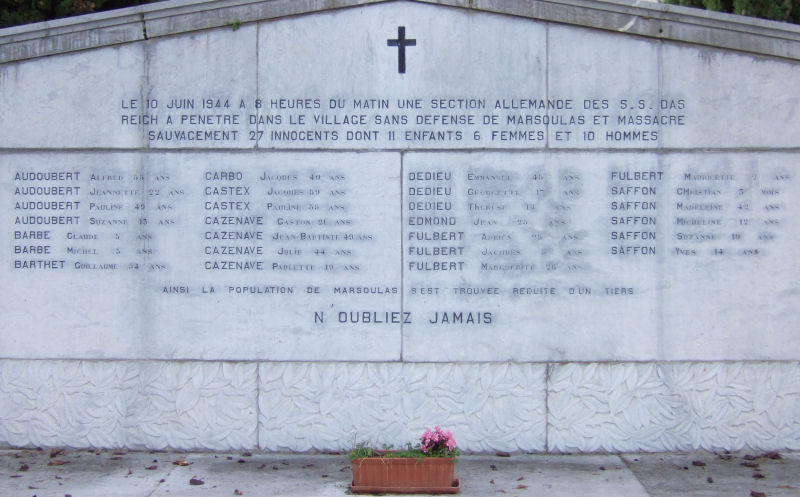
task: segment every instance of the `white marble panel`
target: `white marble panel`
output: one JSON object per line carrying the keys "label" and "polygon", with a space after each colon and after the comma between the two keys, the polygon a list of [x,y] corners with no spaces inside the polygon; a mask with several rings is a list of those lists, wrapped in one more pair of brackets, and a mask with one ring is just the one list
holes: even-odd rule
{"label": "white marble panel", "polygon": [[674,98],[687,100],[687,115],[690,111],[692,126],[677,127],[665,136],[661,146],[673,148],[749,148],[796,147],[800,123],[796,91],[800,84],[800,73],[795,62],[696,46],[664,43],[662,50],[662,88]]}
{"label": "white marble panel", "polygon": [[547,110],[546,115],[554,117],[555,124],[548,127],[548,146],[552,148],[656,148],[662,142],[665,130],[659,125],[638,124],[637,120],[658,115],[670,115],[669,110],[660,110],[658,43],[628,35],[553,24],[548,27],[548,95],[550,99],[570,99],[573,103],[573,111]]}
{"label": "white marble panel", "polygon": [[140,93],[144,63],[144,44],[125,44],[76,53],[9,63],[0,65],[0,132],[2,147],[37,148],[92,148],[137,147],[141,145],[140,133],[120,133],[123,96],[141,100]]}
{"label": "white marble panel", "polygon": [[669,360],[795,360],[800,354],[800,341],[795,326],[800,308],[800,285],[795,277],[800,269],[800,228],[794,220],[800,207],[800,184],[797,178],[797,154],[761,153],[740,154],[670,154],[663,159],[670,176],[669,204],[663,206],[674,214],[668,221],[665,252],[663,315],[663,358]]}
{"label": "white marble panel", "polygon": [[[2,245],[4,259],[0,289],[0,349],[3,357],[30,358],[112,358],[137,357],[145,345],[138,331],[148,317],[141,313],[146,304],[142,299],[142,279],[128,266],[141,258],[134,253],[141,246],[136,243],[139,234],[135,206],[141,199],[140,193],[133,194],[134,186],[114,197],[115,210],[96,210],[97,205],[110,206],[106,195],[93,195],[113,186],[115,182],[91,180],[92,175],[113,177],[138,171],[140,159],[134,155],[118,154],[80,154],[36,153],[36,154],[0,154],[0,184],[4,215],[0,216],[0,232],[4,233]],[[63,175],[54,180],[37,179],[54,172]],[[129,224],[103,224],[124,221]],[[115,269],[100,269],[114,264]]]}
{"label": "white marble panel", "polygon": [[[148,44],[145,52],[146,62],[146,77],[140,91],[145,102],[156,102],[157,106],[151,114],[157,116],[157,123],[138,128],[144,132],[144,140],[149,148],[253,148],[256,142],[250,140],[249,131],[256,132],[256,125],[248,123],[248,109],[253,110],[255,104],[258,60],[257,45],[257,27],[254,23],[235,28],[231,27],[207,30],[167,38]],[[199,135],[205,138],[194,140],[189,137]]]}
{"label": "white marble panel", "polygon": [[407,442],[416,443],[426,427],[441,426],[452,431],[459,447],[467,451],[541,451],[545,449],[545,365],[521,364],[339,363],[262,363],[259,370],[260,387],[259,402],[259,444],[263,450],[346,450],[363,440],[377,445],[405,446]]}

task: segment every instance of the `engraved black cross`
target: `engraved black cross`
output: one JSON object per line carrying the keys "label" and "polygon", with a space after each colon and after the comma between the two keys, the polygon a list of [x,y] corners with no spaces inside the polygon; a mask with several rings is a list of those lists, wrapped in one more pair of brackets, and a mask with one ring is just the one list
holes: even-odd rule
{"label": "engraved black cross", "polygon": [[394,47],[398,47],[398,73],[405,73],[405,46],[416,46],[416,39],[405,39],[405,26],[399,26],[397,39],[391,39],[387,40],[387,46]]}

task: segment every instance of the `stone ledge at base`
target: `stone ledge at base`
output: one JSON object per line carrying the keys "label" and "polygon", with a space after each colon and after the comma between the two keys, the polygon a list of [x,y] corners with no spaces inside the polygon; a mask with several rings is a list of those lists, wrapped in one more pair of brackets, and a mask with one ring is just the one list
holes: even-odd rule
{"label": "stone ledge at base", "polygon": [[643,452],[707,450],[800,450],[800,362],[534,363],[306,363],[0,360],[0,445],[16,447],[91,447],[132,449],[310,451],[344,450],[357,441],[399,445],[416,438],[426,426],[441,424],[454,432],[461,447],[468,452]]}

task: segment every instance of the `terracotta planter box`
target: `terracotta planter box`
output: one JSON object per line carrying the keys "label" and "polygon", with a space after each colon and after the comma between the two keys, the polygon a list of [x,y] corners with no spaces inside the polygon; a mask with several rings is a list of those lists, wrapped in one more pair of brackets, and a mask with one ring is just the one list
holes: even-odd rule
{"label": "terracotta planter box", "polygon": [[353,493],[457,493],[459,489],[459,481],[453,477],[454,471],[454,460],[446,458],[411,458],[371,457],[354,459],[352,463],[353,479],[351,486]]}

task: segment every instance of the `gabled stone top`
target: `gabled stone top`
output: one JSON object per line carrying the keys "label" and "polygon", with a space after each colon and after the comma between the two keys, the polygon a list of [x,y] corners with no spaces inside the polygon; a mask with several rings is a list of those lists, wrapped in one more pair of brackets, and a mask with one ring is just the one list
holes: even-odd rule
{"label": "gabled stone top", "polygon": [[[396,0],[174,0],[112,11],[14,27],[0,30],[0,63],[64,53],[105,46],[138,41],[212,28],[373,4],[387,3]],[[657,3],[596,0],[405,0],[448,7],[503,14],[545,21],[627,33],[651,38],[683,42],[756,54],[800,60],[800,26],[790,24]]]}

